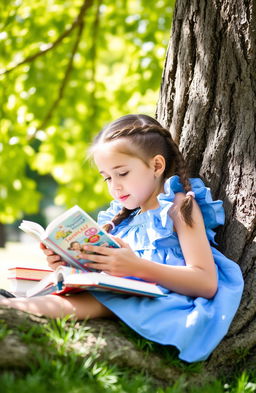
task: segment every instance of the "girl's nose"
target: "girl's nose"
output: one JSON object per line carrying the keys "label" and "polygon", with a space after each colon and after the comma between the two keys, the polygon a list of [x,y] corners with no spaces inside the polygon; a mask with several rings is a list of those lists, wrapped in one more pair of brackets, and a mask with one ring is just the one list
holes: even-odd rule
{"label": "girl's nose", "polygon": [[120,190],[122,187],[118,179],[114,180],[112,182],[112,189],[115,190]]}

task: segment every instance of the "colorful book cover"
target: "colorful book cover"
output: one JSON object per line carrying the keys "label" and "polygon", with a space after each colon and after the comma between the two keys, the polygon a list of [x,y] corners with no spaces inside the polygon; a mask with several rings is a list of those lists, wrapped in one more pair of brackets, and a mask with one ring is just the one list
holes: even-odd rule
{"label": "colorful book cover", "polygon": [[83,251],[83,246],[87,244],[91,244],[99,246],[115,247],[119,247],[118,243],[113,240],[91,217],[78,206],[74,206],[74,207],[66,211],[50,223],[45,230],[38,224],[24,220],[19,227],[24,231],[36,237],[44,243],[48,247],[63,258],[67,262],[72,266],[79,268],[87,271],[86,264],[90,259],[83,259],[79,258],[79,254]]}

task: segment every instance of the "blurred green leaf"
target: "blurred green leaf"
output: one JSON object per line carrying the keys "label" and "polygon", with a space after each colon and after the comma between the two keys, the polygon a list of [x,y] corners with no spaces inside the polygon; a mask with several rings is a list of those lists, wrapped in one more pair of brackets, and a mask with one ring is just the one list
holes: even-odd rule
{"label": "blurred green leaf", "polygon": [[[0,222],[11,222],[25,214],[36,212],[41,198],[36,180],[31,178],[31,169],[41,175],[51,175],[59,184],[55,203],[67,207],[77,203],[89,211],[106,203],[109,199],[106,188],[92,165],[85,160],[87,150],[94,135],[108,122],[126,113],[146,113],[154,116],[171,23],[174,1],[160,0],[101,0],[94,0],[83,16],[84,27],[80,25],[77,17],[84,2],[83,0],[38,0],[34,2],[27,0],[3,0],[0,5],[0,140]],[[74,52],[74,46],[77,41],[79,46]]]}

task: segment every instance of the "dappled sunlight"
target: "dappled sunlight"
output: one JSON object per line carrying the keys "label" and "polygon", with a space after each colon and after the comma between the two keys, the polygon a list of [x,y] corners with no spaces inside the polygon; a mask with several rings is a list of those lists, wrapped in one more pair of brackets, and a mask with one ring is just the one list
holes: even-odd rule
{"label": "dappled sunlight", "polygon": [[74,314],[75,310],[69,301],[59,296],[53,295],[46,295],[46,296],[27,298],[23,297],[17,298],[4,299],[0,299],[0,305],[12,308],[30,313],[36,315],[40,316],[44,316],[52,318],[62,317]]}
{"label": "dappled sunlight", "polygon": [[47,1],[33,2],[25,0],[6,3],[6,7],[1,8],[3,30],[0,34],[0,44],[3,55],[0,62],[1,89],[4,97],[1,125],[1,132],[4,137],[0,145],[0,151],[6,152],[1,157],[2,178],[4,185],[0,189],[3,205],[0,213],[0,221],[4,223],[11,222],[25,214],[34,214],[39,208],[38,182],[31,178],[30,172],[53,176],[59,186],[54,202],[68,206],[79,204],[88,211],[104,204],[106,200],[106,192],[100,192],[99,187],[94,190],[96,171],[84,166],[85,153],[89,143],[94,135],[110,120],[128,112],[146,112],[153,115],[158,95],[174,2],[165,0],[131,1],[121,6],[85,1],[69,1],[63,2]]}

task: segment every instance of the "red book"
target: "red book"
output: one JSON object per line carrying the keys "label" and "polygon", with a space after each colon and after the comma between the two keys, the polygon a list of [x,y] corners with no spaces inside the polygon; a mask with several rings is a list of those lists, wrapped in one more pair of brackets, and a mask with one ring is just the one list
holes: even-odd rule
{"label": "red book", "polygon": [[30,289],[42,279],[46,277],[49,273],[53,273],[51,269],[46,267],[44,268],[39,268],[19,266],[13,266],[8,269],[8,279],[10,286],[10,291],[17,296],[26,296],[26,291]]}

